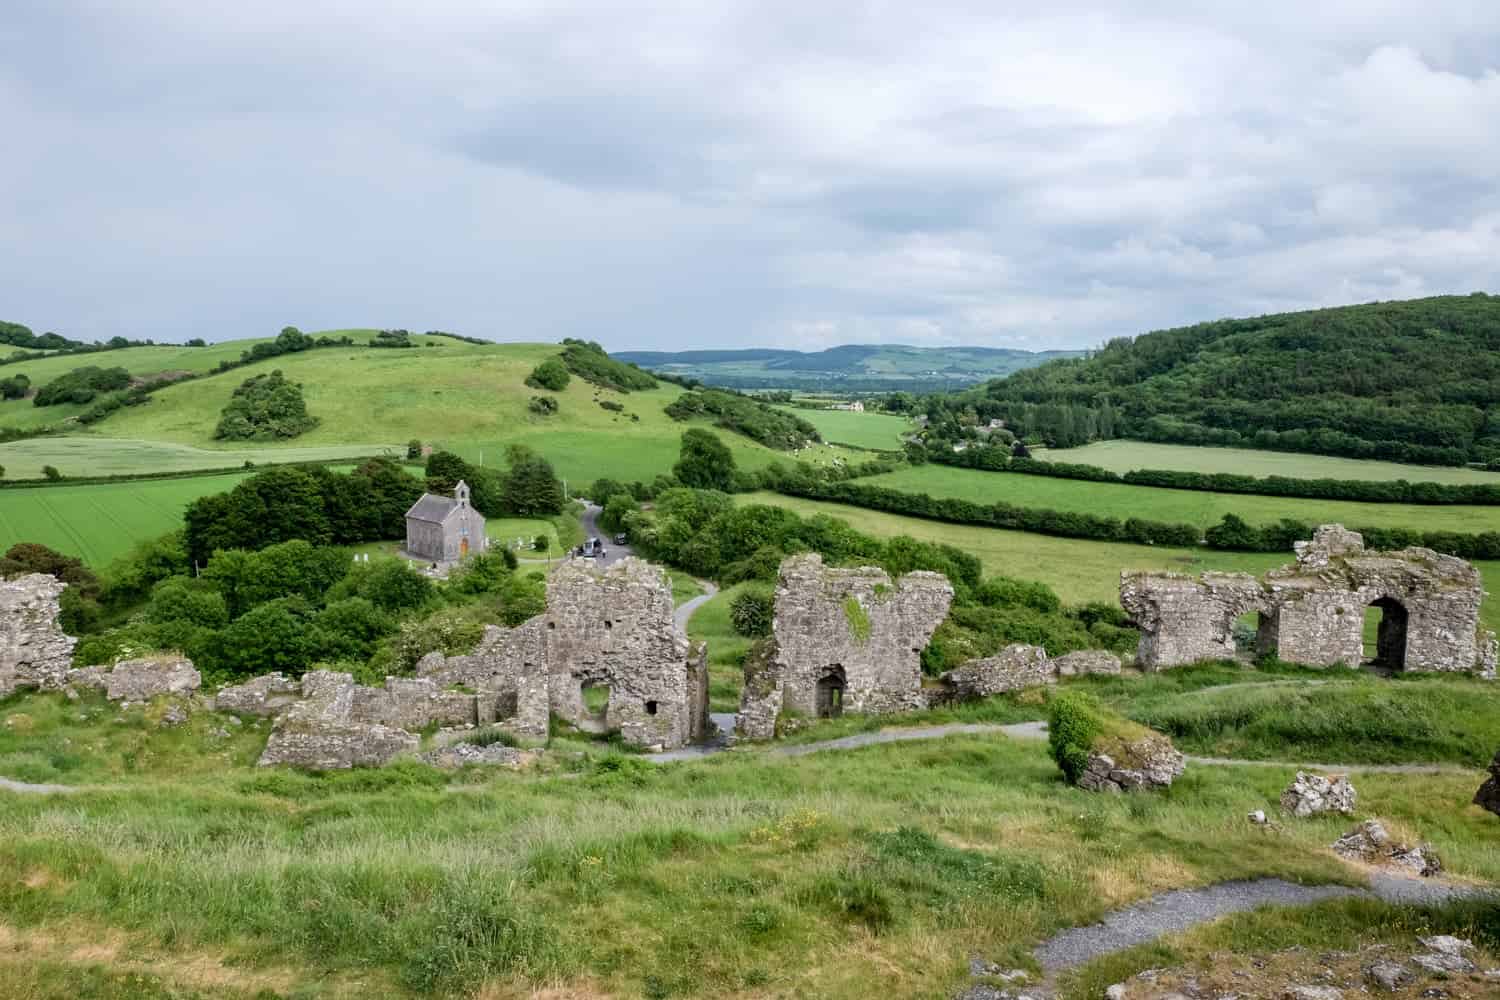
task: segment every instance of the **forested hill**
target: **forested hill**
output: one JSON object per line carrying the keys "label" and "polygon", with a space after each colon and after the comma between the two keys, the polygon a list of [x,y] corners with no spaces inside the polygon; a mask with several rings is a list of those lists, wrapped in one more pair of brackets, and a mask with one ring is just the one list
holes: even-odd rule
{"label": "forested hill", "polygon": [[1002,416],[1017,433],[1034,435],[1060,447],[1100,438],[1121,437],[1190,444],[1234,445],[1438,464],[1500,460],[1500,297],[1477,293],[1210,322],[1115,340],[1085,359],[1059,361],[1018,373],[935,404],[935,409],[971,405],[985,417]]}
{"label": "forested hill", "polygon": [[970,385],[1059,358],[1078,356],[1080,351],[1033,352],[1007,348],[963,347],[918,347],[902,345],[845,345],[815,352],[772,349],[700,350],[677,352],[625,351],[611,354],[617,359],[671,375],[696,379],[706,384],[738,388],[836,389],[846,391],[914,390],[929,391]]}

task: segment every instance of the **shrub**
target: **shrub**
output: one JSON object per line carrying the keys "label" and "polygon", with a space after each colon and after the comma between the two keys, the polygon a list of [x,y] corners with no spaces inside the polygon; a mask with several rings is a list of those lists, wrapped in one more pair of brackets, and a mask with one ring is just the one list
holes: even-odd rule
{"label": "shrub", "polygon": [[595,385],[623,392],[654,389],[658,384],[655,378],[635,365],[621,362],[610,357],[598,343],[568,338],[562,342],[564,346],[560,361],[567,371]]}
{"label": "shrub", "polygon": [[422,454],[422,442],[418,439],[413,438],[408,442],[406,450],[406,458],[410,460],[417,460],[421,458]]}
{"label": "shrub", "polygon": [[534,368],[525,380],[525,384],[532,388],[549,390],[555,392],[563,391],[571,381],[568,367],[557,357],[542,362]]}
{"label": "shrub", "polygon": [[292,438],[315,427],[319,421],[308,414],[300,385],[287,380],[279,369],[246,380],[237,388],[222,413],[213,437],[222,440],[271,440]]}
{"label": "shrub", "polygon": [[1095,741],[1102,733],[1104,722],[1101,706],[1090,694],[1080,690],[1069,690],[1056,695],[1050,700],[1048,718],[1048,741],[1051,755],[1069,783],[1075,783],[1084,770]]}
{"label": "shrub", "polygon": [[57,481],[62,479],[63,475],[56,467],[49,464],[42,467],[42,473],[45,479],[52,481]]}
{"label": "shrub", "polygon": [[621,412],[625,409],[622,404],[611,400],[599,400],[599,405],[605,410],[613,412]]}
{"label": "shrub", "polygon": [[33,405],[41,407],[65,403],[82,404],[91,402],[101,393],[125,389],[130,385],[131,379],[126,369],[119,367],[105,369],[94,366],[83,366],[58,377],[41,388],[33,398]]}
{"label": "shrub", "polygon": [[599,518],[600,526],[606,531],[614,533],[622,531],[629,516],[639,510],[639,506],[628,493],[616,493],[603,502],[603,510]]}
{"label": "shrub", "polygon": [[550,416],[560,411],[557,399],[549,396],[532,396],[527,407],[532,412],[544,416]]}
{"label": "shrub", "polygon": [[683,433],[681,440],[680,457],[673,470],[674,477],[687,486],[701,489],[727,491],[733,486],[735,469],[734,457],[728,447],[712,432],[699,428],[691,428]]}
{"label": "shrub", "polygon": [[731,625],[737,634],[750,638],[761,638],[771,634],[774,615],[774,594],[767,587],[747,587],[731,601],[730,614]]}
{"label": "shrub", "polygon": [[742,434],[771,448],[792,451],[821,440],[817,428],[801,418],[777,409],[750,397],[727,391],[714,389],[685,393],[667,407],[665,412],[675,420],[686,420],[705,416],[712,417],[718,426]]}
{"label": "shrub", "polygon": [[871,634],[872,626],[867,613],[857,597],[851,594],[844,599],[843,606],[844,614],[851,634],[857,643],[862,645],[868,641]]}

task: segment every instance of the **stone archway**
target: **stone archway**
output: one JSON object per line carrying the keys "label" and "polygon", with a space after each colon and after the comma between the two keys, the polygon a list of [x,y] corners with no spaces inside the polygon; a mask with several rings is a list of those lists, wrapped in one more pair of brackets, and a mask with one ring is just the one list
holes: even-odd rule
{"label": "stone archway", "polygon": [[1369,662],[1379,668],[1392,671],[1404,670],[1406,663],[1407,633],[1409,616],[1407,609],[1400,601],[1388,596],[1376,599],[1366,608],[1379,610],[1380,618],[1376,632],[1375,655]]}
{"label": "stone archway", "polygon": [[836,665],[826,669],[818,679],[815,690],[815,704],[817,718],[832,718],[840,716],[843,710],[843,701],[846,685],[845,669]]}

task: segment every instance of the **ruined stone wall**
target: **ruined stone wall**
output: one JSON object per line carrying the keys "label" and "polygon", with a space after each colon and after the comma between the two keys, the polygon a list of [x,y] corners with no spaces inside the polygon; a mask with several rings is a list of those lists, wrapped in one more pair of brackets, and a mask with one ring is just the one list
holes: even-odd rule
{"label": "ruined stone wall", "polygon": [[1208,660],[1232,658],[1235,654],[1233,624],[1240,615],[1267,607],[1266,591],[1255,578],[1247,574],[1204,573],[1200,579],[1178,574],[1125,572],[1121,574],[1120,603],[1141,630],[1135,664],[1148,672]]}
{"label": "ruined stone wall", "polygon": [[[782,563],[776,596],[773,629],[774,644],[753,685],[747,682],[742,708],[741,735],[765,739],[766,715],[773,733],[775,714],[785,709],[811,716],[819,714],[819,683],[838,684],[842,712],[892,713],[925,707],[919,656],[951,606],[953,591],[945,576],[929,572],[910,573],[896,581],[879,568],[834,569],[825,567],[819,555],[794,555]],[[772,691],[780,704],[771,705]]]}
{"label": "ruined stone wall", "polygon": [[64,687],[76,640],[63,632],[59,624],[59,598],[66,585],[54,577],[44,574],[31,574],[8,580],[0,580],[0,698],[24,688],[55,690]]}
{"label": "ruined stone wall", "polygon": [[1122,668],[1119,657],[1105,650],[1082,650],[1051,659],[1042,647],[1023,644],[1011,644],[994,656],[969,661],[940,677],[941,688],[929,697],[931,702],[954,703],[1058,682],[1059,678],[1088,674],[1119,674]]}
{"label": "ruined stone wall", "polygon": [[1384,553],[1366,552],[1361,536],[1338,525],[1324,525],[1311,540],[1296,543],[1297,563],[1269,572],[1261,582],[1244,575],[1205,574],[1197,580],[1172,574],[1122,573],[1121,602],[1141,630],[1138,666],[1155,669],[1234,655],[1231,628],[1236,616],[1255,609],[1262,613],[1256,641],[1257,653],[1308,666],[1359,665],[1364,657],[1363,633],[1365,610],[1372,605],[1382,606],[1385,615],[1379,640],[1379,661],[1409,670],[1466,671],[1493,676],[1496,644],[1493,635],[1479,628],[1479,607],[1484,595],[1479,571],[1466,561],[1419,547]]}
{"label": "ruined stone wall", "polygon": [[[619,732],[626,742],[643,747],[677,748],[702,737],[707,723],[706,650],[692,647],[674,621],[670,582],[661,569],[638,559],[624,559],[603,570],[584,560],[568,560],[548,580],[546,612],[514,629],[490,628],[474,653],[459,657],[428,656],[417,666],[420,674],[445,684],[459,683],[471,686],[495,703],[494,714],[519,735],[545,737],[550,713],[589,732]],[[587,685],[609,688],[609,699],[602,716],[596,716],[584,705],[582,689]]]}
{"label": "ruined stone wall", "polygon": [[418,737],[405,729],[359,719],[356,712],[357,687],[350,674],[327,671],[310,671],[301,680],[301,698],[280,714],[259,762],[260,766],[287,765],[317,770],[343,769],[358,766],[379,766],[418,747]]}

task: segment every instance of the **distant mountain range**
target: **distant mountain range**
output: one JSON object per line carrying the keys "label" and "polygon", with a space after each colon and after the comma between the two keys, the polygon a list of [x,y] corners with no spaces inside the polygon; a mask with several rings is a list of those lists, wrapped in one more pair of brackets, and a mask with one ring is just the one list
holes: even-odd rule
{"label": "distant mountain range", "polygon": [[918,347],[902,345],[845,345],[815,352],[772,349],[696,350],[677,352],[630,351],[614,352],[613,357],[648,369],[726,387],[741,388],[838,389],[844,391],[932,390],[965,386],[1001,377],[1055,359],[1083,356],[1081,351],[1055,351],[1035,352],[1014,349],[975,347]]}

